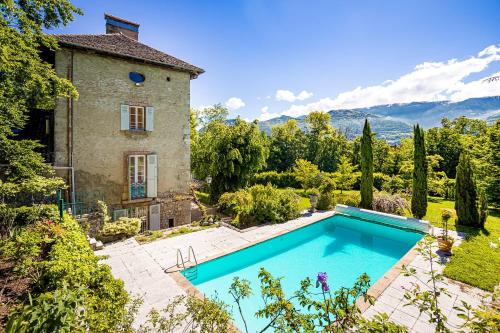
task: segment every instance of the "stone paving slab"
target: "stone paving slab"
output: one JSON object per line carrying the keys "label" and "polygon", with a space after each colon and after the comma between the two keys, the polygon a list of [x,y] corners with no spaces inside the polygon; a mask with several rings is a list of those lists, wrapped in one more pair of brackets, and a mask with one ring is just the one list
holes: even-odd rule
{"label": "stone paving slab", "polygon": [[[108,245],[102,250],[96,252],[96,254],[109,256],[103,262],[110,265],[114,276],[123,280],[128,293],[140,295],[145,300],[138,313],[137,324],[143,323],[151,309],[162,309],[175,296],[185,294],[187,285],[181,287],[182,281],[173,280],[173,275],[165,273],[166,269],[176,265],[176,256],[178,248],[187,260],[189,246],[193,246],[198,263],[239,249],[331,216],[334,212],[316,212],[283,224],[262,226],[243,232],[234,230],[223,226],[160,240],[141,245],[132,238],[124,241]],[[409,287],[411,282],[418,282],[415,278],[402,276],[397,267],[390,271],[373,286],[378,297],[374,306],[366,307],[363,315],[368,318],[380,312],[386,312],[391,320],[405,325],[413,332],[430,332],[434,331],[424,315],[420,315],[418,309],[413,306],[406,306],[403,287]],[[479,289],[448,280],[448,289],[451,293],[452,297],[442,296],[440,302],[450,319],[452,331],[457,329],[461,322],[452,306],[461,305],[460,300],[464,300],[476,307],[485,293]],[[423,272],[429,269],[429,263],[415,253],[410,253],[402,259],[417,270],[419,278],[426,282]],[[441,272],[444,267],[442,260],[436,259],[434,268]],[[450,231],[450,235],[456,238],[456,246],[464,236]],[[435,229],[435,233],[440,231]]]}

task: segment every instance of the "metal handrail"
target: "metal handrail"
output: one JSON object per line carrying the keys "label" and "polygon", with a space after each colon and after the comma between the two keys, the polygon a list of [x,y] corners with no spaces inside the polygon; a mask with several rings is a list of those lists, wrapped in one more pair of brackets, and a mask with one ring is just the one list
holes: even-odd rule
{"label": "metal handrail", "polygon": [[177,249],[177,267],[180,267],[179,262],[179,256],[180,256],[182,263],[183,270],[184,269],[186,269],[184,260],[181,252],[180,249]]}
{"label": "metal handrail", "polygon": [[188,262],[192,261],[191,260],[191,252],[192,254],[194,259],[194,263],[197,265],[198,264],[197,259],[195,255],[194,250],[192,246],[189,246],[188,249]]}

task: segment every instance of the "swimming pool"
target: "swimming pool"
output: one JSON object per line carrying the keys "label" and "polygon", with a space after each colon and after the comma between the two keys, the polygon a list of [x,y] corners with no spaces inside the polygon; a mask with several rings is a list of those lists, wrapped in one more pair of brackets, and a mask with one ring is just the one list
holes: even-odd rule
{"label": "swimming pool", "polygon": [[244,327],[241,319],[234,306],[232,297],[227,292],[234,276],[249,280],[254,294],[242,302],[242,307],[246,316],[249,332],[256,332],[266,324],[266,319],[256,319],[254,313],[263,306],[260,295],[260,285],[257,274],[262,266],[276,277],[283,277],[282,286],[287,296],[292,296],[293,292],[299,289],[301,280],[308,276],[314,281],[318,272],[328,272],[330,289],[335,290],[342,286],[351,287],[358,276],[365,272],[369,275],[373,284],[423,237],[422,233],[376,224],[342,215],[334,216],[269,240],[198,265],[196,275],[191,277],[190,281],[199,290],[207,296],[216,296],[233,307],[233,316],[238,327]]}

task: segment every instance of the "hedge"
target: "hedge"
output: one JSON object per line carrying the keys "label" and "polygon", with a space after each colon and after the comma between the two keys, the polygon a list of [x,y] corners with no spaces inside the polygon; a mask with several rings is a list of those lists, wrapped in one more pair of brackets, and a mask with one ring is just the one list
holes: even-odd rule
{"label": "hedge", "polygon": [[267,171],[269,172],[264,172],[256,174],[251,181],[252,185],[257,184],[264,185],[271,184],[279,188],[285,188],[289,187],[294,188],[301,188],[300,184],[296,178],[295,173],[291,172],[281,172],[281,173],[274,171]]}

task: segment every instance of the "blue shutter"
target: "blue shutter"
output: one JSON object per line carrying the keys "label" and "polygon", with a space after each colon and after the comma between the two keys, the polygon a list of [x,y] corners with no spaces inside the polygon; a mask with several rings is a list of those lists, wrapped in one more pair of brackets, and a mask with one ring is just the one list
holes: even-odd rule
{"label": "blue shutter", "polygon": [[129,110],[129,106],[124,104],[122,104],[120,109],[121,113],[121,130],[128,130],[130,129],[129,120],[130,122]]}
{"label": "blue shutter", "polygon": [[153,131],[154,129],[154,107],[146,107],[146,131]]}

